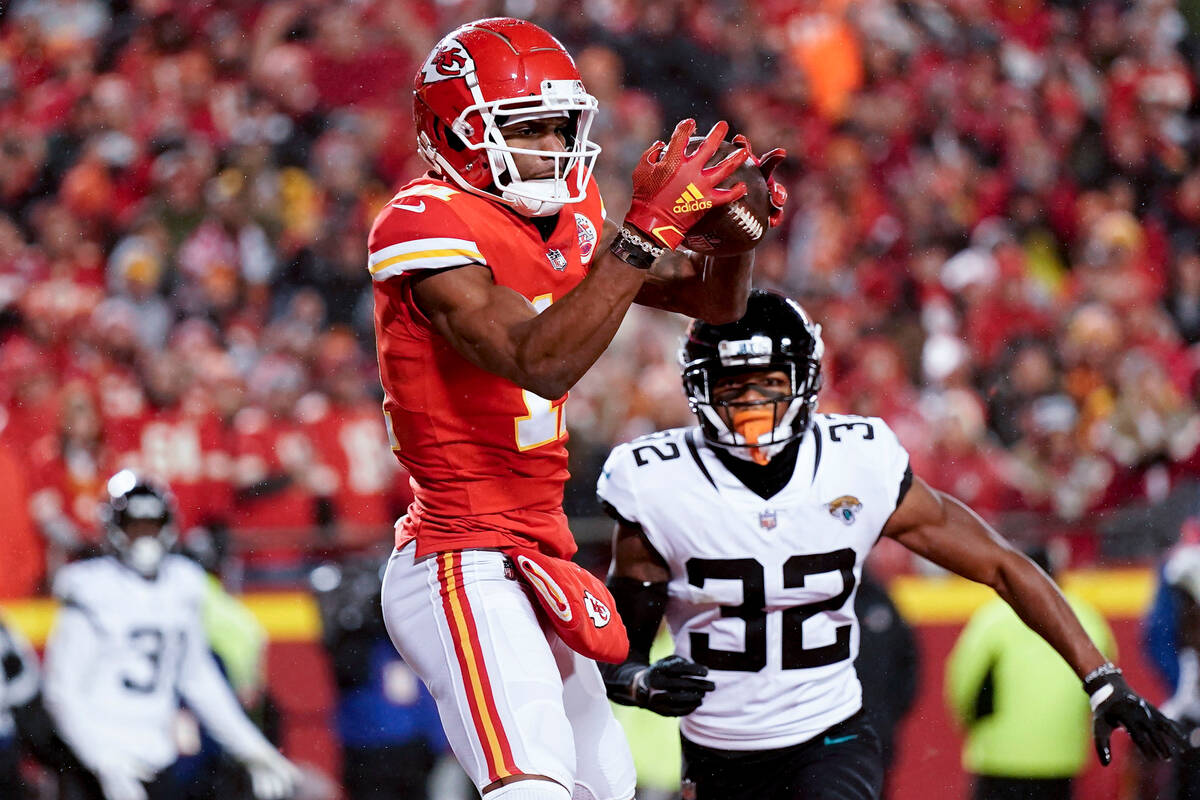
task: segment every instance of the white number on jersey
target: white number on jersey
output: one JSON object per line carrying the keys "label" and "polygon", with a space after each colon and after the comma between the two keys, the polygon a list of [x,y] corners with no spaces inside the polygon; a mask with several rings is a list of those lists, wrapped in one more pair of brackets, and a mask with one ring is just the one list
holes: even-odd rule
{"label": "white number on jersey", "polygon": [[[518,449],[523,452],[557,441],[565,435],[565,402],[554,402],[527,390],[523,390],[522,395],[528,414],[514,419],[516,440]],[[539,314],[552,304],[552,295],[546,294],[535,297],[531,304]]]}

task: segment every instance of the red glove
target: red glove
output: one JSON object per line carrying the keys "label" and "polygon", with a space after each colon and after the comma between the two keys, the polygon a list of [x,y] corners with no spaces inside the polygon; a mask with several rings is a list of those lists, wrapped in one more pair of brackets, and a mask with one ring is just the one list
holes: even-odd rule
{"label": "red glove", "polygon": [[769,217],[769,227],[776,227],[781,222],[784,207],[788,198],[788,192],[785,186],[776,181],[772,176],[773,171],[786,157],[786,150],[782,148],[776,148],[769,151],[760,157],[754,156],[753,151],[747,138],[741,134],[736,134],[732,140],[735,144],[743,145],[750,154],[751,159],[759,169],[767,184],[772,211]]}
{"label": "red glove", "polygon": [[632,174],[632,202],[624,223],[639,230],[657,244],[673,250],[682,242],[687,231],[713,207],[725,205],[743,196],[747,190],[743,182],[729,189],[718,189],[718,185],[736,171],[749,155],[748,147],[734,152],[712,167],[704,166],[717,150],[728,130],[728,125],[724,121],[718,122],[692,154],[686,156],[685,148],[695,129],[695,120],[687,119],[678,123],[667,145],[658,140],[643,154]]}

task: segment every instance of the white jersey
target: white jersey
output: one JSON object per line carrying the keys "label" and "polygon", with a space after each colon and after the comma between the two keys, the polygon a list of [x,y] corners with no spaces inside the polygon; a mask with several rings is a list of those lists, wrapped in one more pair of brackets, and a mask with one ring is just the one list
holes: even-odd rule
{"label": "white jersey", "polygon": [[71,564],[58,571],[53,592],[62,603],[48,642],[45,658],[45,694],[47,705],[64,738],[85,765],[92,766],[128,754],[159,771],[177,759],[174,727],[181,697],[209,731],[235,757],[243,758],[264,752],[271,746],[245,715],[211,655],[202,622],[206,575],[197,565],[182,556],[167,555],[155,580],[147,580],[111,556]]}
{"label": "white jersey", "polygon": [[866,557],[895,508],[908,471],[908,455],[886,423],[877,418],[819,414],[801,444],[791,482],[766,500],[742,484],[707,446],[698,428],[668,430],[617,447],[608,458],[598,485],[599,498],[624,520],[640,526],[649,542],[666,561],[670,571],[666,616],[678,654],[707,666],[715,686],[698,709],[681,720],[681,731],[691,742],[728,751],[770,749],[802,743],[861,709],[861,688],[853,664],[858,652],[859,626],[854,613],[854,595]]}

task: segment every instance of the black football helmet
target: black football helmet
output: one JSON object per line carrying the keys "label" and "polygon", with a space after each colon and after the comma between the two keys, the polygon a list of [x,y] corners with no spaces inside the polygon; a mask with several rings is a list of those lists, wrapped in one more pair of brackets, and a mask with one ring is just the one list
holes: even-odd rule
{"label": "black football helmet", "polygon": [[[127,469],[114,474],[107,483],[108,499],[101,504],[101,517],[106,541],[122,562],[135,571],[148,578],[155,577],[163,559],[176,543],[175,511],[173,495],[167,490]],[[157,527],[146,526],[146,531],[129,531],[138,522],[151,522]]]}
{"label": "black football helmet", "polygon": [[[679,354],[684,389],[706,439],[712,445],[744,453],[750,448],[764,454],[763,463],[790,442],[804,436],[811,424],[822,382],[820,361],[824,350],[819,327],[795,301],[774,292],[755,289],[750,292],[746,314],[736,322],[716,326],[696,319],[691,323]],[[722,377],[743,372],[779,369],[791,375],[790,394],[748,403],[717,402],[713,399],[712,388]],[[769,430],[752,443],[731,427],[730,421],[738,411],[753,410],[763,416],[770,405]]]}

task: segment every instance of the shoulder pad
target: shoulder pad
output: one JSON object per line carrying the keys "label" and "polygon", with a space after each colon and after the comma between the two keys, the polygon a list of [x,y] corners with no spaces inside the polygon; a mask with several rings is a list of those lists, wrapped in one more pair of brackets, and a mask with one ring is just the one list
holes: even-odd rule
{"label": "shoulder pad", "polygon": [[470,218],[469,208],[458,208],[471,203],[472,196],[438,182],[413,184],[400,191],[378,215],[370,233],[368,267],[374,281],[380,281],[409,272],[426,269],[441,269],[472,264],[487,265],[466,218]]}

